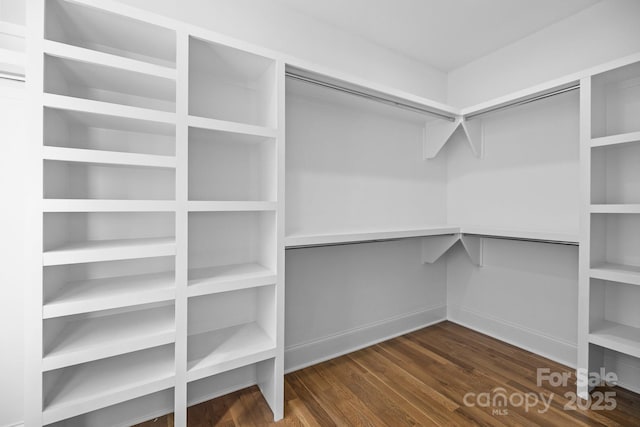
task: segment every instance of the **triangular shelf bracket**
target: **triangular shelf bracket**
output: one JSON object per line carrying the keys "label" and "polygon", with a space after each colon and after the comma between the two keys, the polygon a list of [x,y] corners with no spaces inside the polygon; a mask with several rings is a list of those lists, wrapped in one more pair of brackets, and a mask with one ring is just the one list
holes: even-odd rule
{"label": "triangular shelf bracket", "polygon": [[423,237],[422,240],[422,264],[426,263],[433,264],[453,246],[460,238],[460,234],[455,234],[451,235],[443,235]]}
{"label": "triangular shelf bracket", "polygon": [[484,241],[483,237],[479,236],[469,235],[462,234],[460,238],[461,242],[473,264],[482,267],[483,265],[483,251]]}
{"label": "triangular shelf bracket", "polygon": [[424,159],[431,159],[435,158],[442,148],[449,140],[455,131],[457,130],[461,123],[461,119],[457,119],[454,121],[439,121],[425,124],[423,134],[423,153]]}
{"label": "triangular shelf bracket", "polygon": [[462,126],[468,142],[472,151],[476,157],[481,158],[483,157],[483,150],[484,146],[483,139],[483,128],[481,119],[470,120],[464,119],[462,122]]}
{"label": "triangular shelf bracket", "polygon": [[483,130],[481,118],[470,121],[459,118],[454,121],[439,121],[425,124],[423,135],[423,156],[426,160],[435,158],[459,127],[463,128],[465,137],[474,155],[481,159],[483,155]]}

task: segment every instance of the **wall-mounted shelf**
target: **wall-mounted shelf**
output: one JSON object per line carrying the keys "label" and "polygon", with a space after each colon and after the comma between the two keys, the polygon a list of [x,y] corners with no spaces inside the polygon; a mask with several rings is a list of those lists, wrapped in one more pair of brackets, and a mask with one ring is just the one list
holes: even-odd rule
{"label": "wall-mounted shelf", "polygon": [[175,255],[176,250],[174,238],[146,238],[144,239],[126,239],[95,241],[91,241],[80,243],[71,243],[43,252],[43,266],[49,266],[67,264],[96,262],[103,261],[166,256]]}
{"label": "wall-mounted shelf", "polygon": [[275,128],[234,122],[209,118],[194,116],[188,116],[188,125],[193,128],[215,131],[234,133],[241,135],[254,136],[268,138],[274,138],[277,136],[277,132]]}
{"label": "wall-mounted shelf", "polygon": [[43,158],[47,160],[53,160],[70,162],[89,163],[105,165],[135,166],[144,167],[171,168],[176,168],[176,160],[174,156],[169,156],[121,152],[85,149],[48,146],[43,146]]}
{"label": "wall-mounted shelf", "polygon": [[92,63],[58,57],[45,54],[44,62],[45,70],[44,92],[48,93],[94,101],[167,112],[175,112],[175,80],[143,74],[119,68],[99,65]]}
{"label": "wall-mounted shelf", "polygon": [[45,330],[62,329],[52,337],[43,357],[43,371],[49,371],[70,366],[173,343],[175,339],[174,314],[175,309],[172,304],[164,307],[136,310],[118,314],[103,313],[98,317],[80,317],[66,321],[62,319],[48,320],[45,324]]}
{"label": "wall-mounted shelf", "polygon": [[43,318],[45,319],[95,311],[105,310],[136,305],[140,305],[173,300],[175,296],[175,281],[173,272],[123,276],[75,281],[64,284],[59,291],[44,300],[43,311]]}
{"label": "wall-mounted shelf", "polygon": [[589,335],[589,339],[590,343],[638,358],[640,358],[640,328],[633,327],[608,321],[603,321],[594,327],[592,331]]}
{"label": "wall-mounted shelf", "polygon": [[57,212],[173,212],[176,207],[176,203],[172,201],[138,200],[97,200],[75,199],[47,199],[43,201],[43,211],[52,213]]}
{"label": "wall-mounted shelf", "polygon": [[595,148],[598,147],[603,147],[615,145],[618,145],[636,142],[640,142],[640,131],[614,135],[595,138],[591,139],[591,146]]}
{"label": "wall-mounted shelf", "polygon": [[272,358],[276,356],[276,347],[274,342],[257,323],[253,322],[222,329],[189,336],[189,360],[187,377],[189,381],[193,381]]}
{"label": "wall-mounted shelf", "polygon": [[176,64],[176,36],[175,31],[121,14],[113,13],[90,4],[73,2],[64,0],[48,0],[45,15],[45,39],[79,47],[161,66],[175,68]]}
{"label": "wall-mounted shelf", "polygon": [[277,207],[277,202],[259,201],[188,201],[188,210],[191,212],[233,212],[268,211],[275,211]]}
{"label": "wall-mounted shelf", "polygon": [[188,293],[189,297],[204,295],[213,293],[224,292],[269,285],[273,285],[277,280],[277,275],[271,270],[258,263],[246,263],[242,264],[235,264],[189,270]]}
{"label": "wall-mounted shelf", "polygon": [[592,204],[591,207],[591,213],[599,213],[604,214],[608,213],[615,214],[636,214],[640,213],[640,204]]}
{"label": "wall-mounted shelf", "polygon": [[79,98],[49,93],[43,94],[43,105],[47,107],[66,110],[73,111],[132,119],[153,122],[157,122],[171,124],[175,124],[176,118],[175,113],[132,106],[114,104],[107,102]]}
{"label": "wall-mounted shelf", "polygon": [[49,391],[44,398],[43,424],[48,424],[159,391],[174,386],[174,352],[173,344],[101,360],[59,370],[44,373],[44,389]]}
{"label": "wall-mounted shelf", "polygon": [[518,240],[535,241],[563,244],[578,245],[579,241],[579,237],[578,233],[572,233],[552,232],[533,230],[511,229],[499,229],[488,227],[468,225],[463,225],[459,228],[461,233],[491,238],[492,237]]}
{"label": "wall-mounted shelf", "polygon": [[77,61],[85,62],[101,66],[113,68],[165,79],[176,80],[176,71],[175,69],[107,53],[52,41],[45,40],[43,49],[46,54],[60,58],[64,58]]}
{"label": "wall-mounted shelf", "polygon": [[292,235],[287,236],[285,240],[287,248],[334,245],[399,239],[406,238],[432,236],[454,234],[459,232],[459,227],[451,226],[436,226],[434,227],[429,227],[401,230],[375,231],[362,231],[347,233],[324,234]]}
{"label": "wall-mounted shelf", "polygon": [[608,281],[624,283],[636,285],[640,285],[640,267],[609,263],[598,263],[591,267],[589,273],[591,278],[599,279]]}

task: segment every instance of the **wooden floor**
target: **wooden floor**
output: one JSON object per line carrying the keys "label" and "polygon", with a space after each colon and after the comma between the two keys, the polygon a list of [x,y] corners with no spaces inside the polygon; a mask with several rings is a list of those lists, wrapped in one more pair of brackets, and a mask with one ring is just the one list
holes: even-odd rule
{"label": "wooden floor", "polygon": [[[567,367],[449,322],[445,322],[285,376],[285,419],[277,423],[272,422],[272,414],[256,386],[189,408],[188,423],[189,427],[212,426],[401,426],[432,425],[449,426],[460,425],[515,426],[526,425],[564,426],[607,425],[640,426],[640,395],[617,388],[596,391],[615,392],[616,410],[593,410],[577,408],[571,397],[576,388],[573,376],[566,386],[553,387],[547,382],[537,386],[537,368],[549,368],[551,372],[572,373]],[[138,427],[173,427],[172,414],[143,424]],[[547,412],[541,398],[550,403]],[[506,396],[506,406],[499,397]]]}

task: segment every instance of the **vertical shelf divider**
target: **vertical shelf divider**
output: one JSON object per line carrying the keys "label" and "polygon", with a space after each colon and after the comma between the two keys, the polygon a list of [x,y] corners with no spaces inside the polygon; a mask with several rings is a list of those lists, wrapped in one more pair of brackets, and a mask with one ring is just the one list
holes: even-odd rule
{"label": "vertical shelf divider", "polygon": [[42,379],[43,331],[42,311],[43,299],[43,199],[43,174],[42,143],[44,135],[43,93],[44,89],[44,50],[43,46],[45,22],[45,5],[43,1],[27,1],[26,5],[27,11],[27,43],[29,47],[26,67],[29,77],[26,81],[27,95],[31,101],[27,103],[27,137],[29,160],[24,176],[30,178],[24,181],[24,187],[28,194],[28,231],[27,242],[29,242],[27,259],[31,267],[27,271],[28,286],[25,287],[25,388],[26,392],[24,402],[25,426],[30,427],[41,426],[43,421],[43,383]]}
{"label": "vertical shelf divider", "polygon": [[188,127],[189,35],[184,31],[180,30],[175,33],[177,38],[176,49],[176,66],[177,70],[176,91],[176,209],[175,217],[176,233],[176,296],[175,307],[176,337],[175,348],[176,378],[174,410],[174,423],[176,427],[187,427],[187,370],[188,356],[187,352],[188,320],[188,301],[187,296],[188,274]]}
{"label": "vertical shelf divider", "polygon": [[[590,239],[591,219],[590,213],[591,191],[591,77],[580,80],[580,226],[579,259],[578,313],[578,343],[577,366],[578,372],[588,372],[590,364],[588,339],[590,319],[589,311],[590,301],[590,280],[589,273],[591,261]],[[589,399],[589,389],[588,384],[578,381],[576,394],[582,399]]]}

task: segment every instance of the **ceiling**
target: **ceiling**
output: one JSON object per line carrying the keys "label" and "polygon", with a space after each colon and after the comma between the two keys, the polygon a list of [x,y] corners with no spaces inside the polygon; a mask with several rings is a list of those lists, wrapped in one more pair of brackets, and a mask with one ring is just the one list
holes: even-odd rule
{"label": "ceiling", "polygon": [[591,6],[601,0],[279,0],[293,9],[340,29],[367,39],[377,44],[432,66],[446,72],[459,67]]}

